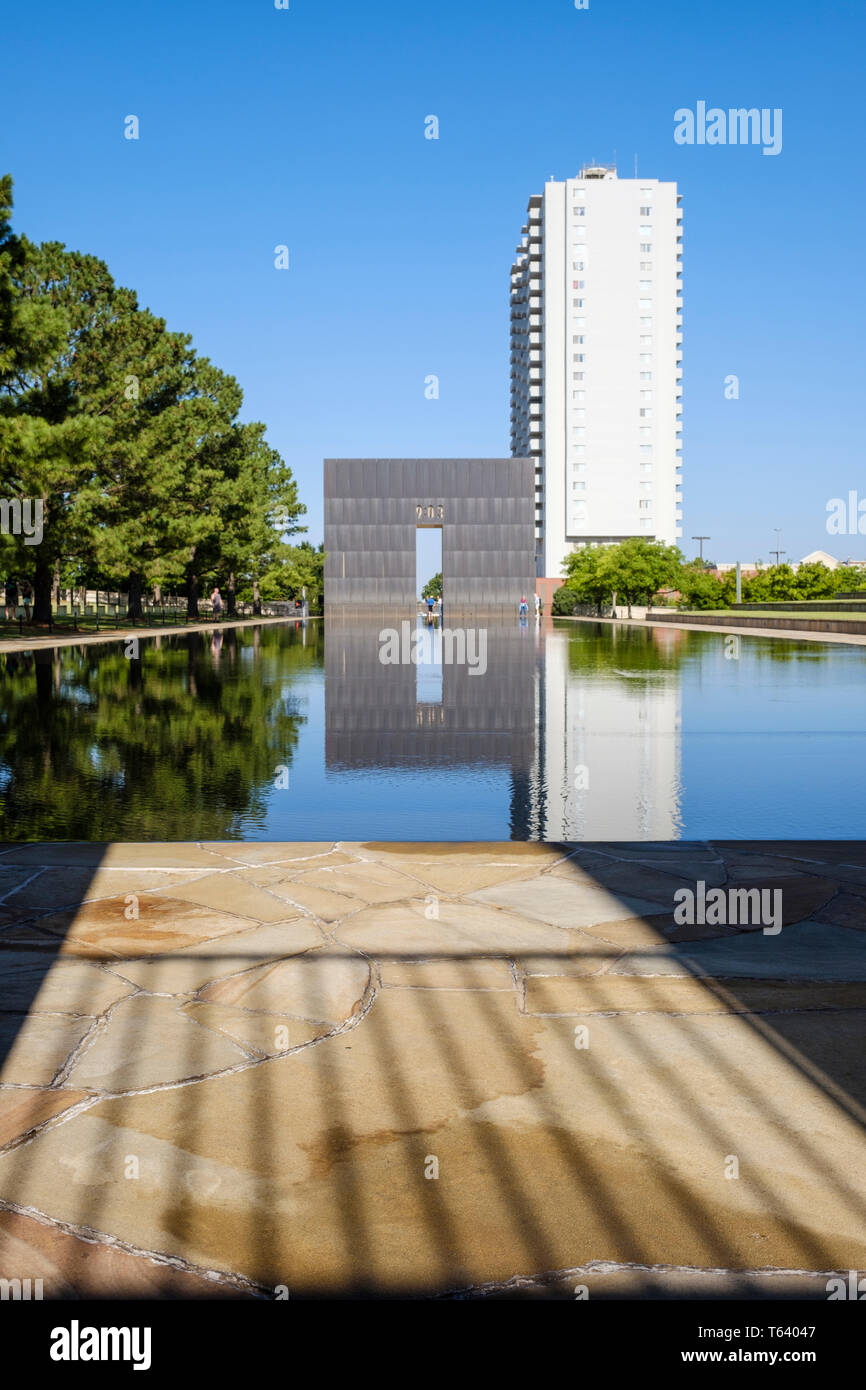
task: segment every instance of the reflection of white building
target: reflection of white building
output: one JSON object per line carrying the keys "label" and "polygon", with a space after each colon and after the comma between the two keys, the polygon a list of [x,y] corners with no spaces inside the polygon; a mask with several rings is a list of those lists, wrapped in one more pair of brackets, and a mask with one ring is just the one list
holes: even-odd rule
{"label": "reflection of white building", "polygon": [[[625,652],[622,666],[602,672],[595,666],[582,678],[579,668],[569,668],[569,632],[547,631],[537,693],[545,718],[537,749],[537,764],[532,782],[536,809],[534,817],[545,840],[672,840],[680,834],[681,752],[681,693],[678,669],[634,670]],[[654,641],[675,642],[680,634],[663,632]]]}

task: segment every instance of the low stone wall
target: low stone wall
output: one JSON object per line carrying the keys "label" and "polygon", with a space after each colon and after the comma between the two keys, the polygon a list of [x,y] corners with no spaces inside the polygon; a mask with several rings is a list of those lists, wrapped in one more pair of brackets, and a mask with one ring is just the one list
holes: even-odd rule
{"label": "low stone wall", "polygon": [[826,611],[842,605],[845,611],[866,613],[866,601],[855,601],[836,597],[819,600],[776,602],[762,602],[733,604],[731,610],[740,613],[772,611],[789,611],[795,606],[798,611]]}
{"label": "low stone wall", "polygon": [[778,618],[771,616],[753,616],[732,610],[725,614],[709,614],[674,612],[653,612],[648,615],[647,621],[653,623],[666,623],[714,627],[749,627],[790,631],[817,632],[831,632],[843,634],[866,635],[866,620],[786,618]]}

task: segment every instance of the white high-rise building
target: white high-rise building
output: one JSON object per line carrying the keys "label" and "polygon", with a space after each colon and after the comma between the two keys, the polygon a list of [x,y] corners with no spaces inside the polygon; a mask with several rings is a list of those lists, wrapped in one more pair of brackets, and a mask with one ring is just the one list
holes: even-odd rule
{"label": "white high-rise building", "polygon": [[682,217],[676,184],[648,178],[620,179],[613,167],[591,166],[574,179],[547,182],[542,193],[532,197],[511,274],[511,455],[535,458],[537,576],[561,580],[565,556],[578,547],[642,536],[674,544],[681,535],[682,285]]}

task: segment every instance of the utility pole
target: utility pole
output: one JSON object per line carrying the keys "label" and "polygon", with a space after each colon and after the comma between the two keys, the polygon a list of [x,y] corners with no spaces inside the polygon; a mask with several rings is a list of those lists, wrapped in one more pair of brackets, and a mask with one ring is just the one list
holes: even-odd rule
{"label": "utility pole", "polygon": [[781,549],[781,528],[773,528],[777,536],[777,549],[769,553],[776,556],[777,567],[781,562],[781,556],[786,554],[785,550]]}
{"label": "utility pole", "polygon": [[703,564],[703,542],[712,538],[709,536],[691,536],[692,540],[697,539],[700,543],[700,560]]}

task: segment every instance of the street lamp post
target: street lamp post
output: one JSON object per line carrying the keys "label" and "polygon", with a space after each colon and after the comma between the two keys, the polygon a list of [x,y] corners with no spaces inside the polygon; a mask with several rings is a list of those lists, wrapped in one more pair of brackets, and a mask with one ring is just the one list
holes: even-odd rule
{"label": "street lamp post", "polygon": [[692,536],[692,539],[698,540],[700,544],[700,550],[699,557],[702,564],[703,562],[703,542],[712,538],[709,536]]}

